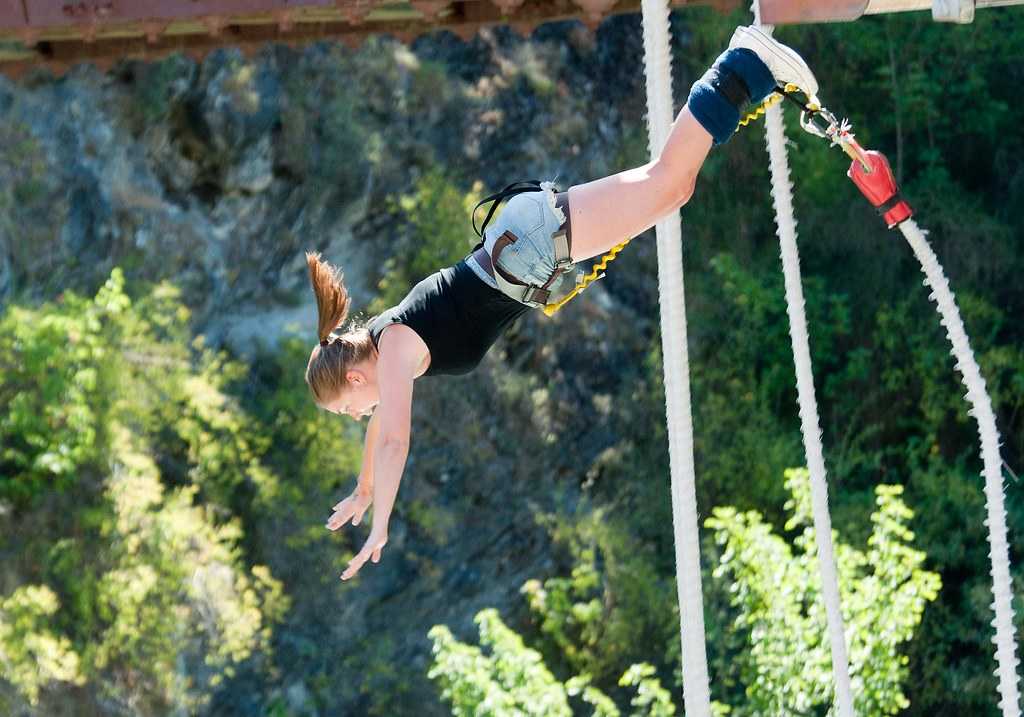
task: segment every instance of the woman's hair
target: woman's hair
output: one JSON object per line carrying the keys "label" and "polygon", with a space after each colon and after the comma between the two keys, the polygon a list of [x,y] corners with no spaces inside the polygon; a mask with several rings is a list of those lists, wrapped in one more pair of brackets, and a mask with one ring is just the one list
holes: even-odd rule
{"label": "woman's hair", "polygon": [[374,348],[368,331],[361,327],[352,327],[345,333],[334,335],[348,317],[351,300],[343,282],[343,275],[340,270],[322,259],[319,253],[306,252],[306,258],[313,290],[316,297],[318,312],[318,345],[313,348],[307,367],[305,378],[318,405],[322,405],[340,396],[346,388],[345,375],[349,368],[369,358],[373,353]]}

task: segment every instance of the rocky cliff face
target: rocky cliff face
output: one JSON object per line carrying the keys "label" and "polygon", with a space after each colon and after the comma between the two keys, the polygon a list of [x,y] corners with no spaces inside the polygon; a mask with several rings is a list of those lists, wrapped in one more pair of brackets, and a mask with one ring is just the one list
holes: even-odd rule
{"label": "rocky cliff face", "polygon": [[[282,139],[282,112],[293,111],[284,95],[276,53],[272,51],[259,63],[247,64],[236,53],[225,51],[211,55],[201,67],[181,58],[150,66],[127,62],[106,76],[84,65],[63,80],[16,86],[0,83],[0,103],[5,119],[2,139],[6,160],[0,163],[4,215],[0,230],[0,288],[6,301],[18,293],[43,298],[68,288],[90,291],[114,265],[125,266],[131,279],[147,281],[170,279],[180,286],[196,314],[198,329],[215,328],[224,314],[274,309],[298,287],[302,247],[327,245],[351,235],[351,225],[365,212],[357,157],[350,164],[353,182],[338,188],[298,180],[291,172],[290,148]],[[358,289],[359,266],[351,274]]]}
{"label": "rocky cliff face", "polygon": [[468,45],[448,34],[422,38],[412,49],[387,40],[373,40],[356,54],[337,45],[321,44],[298,51],[270,46],[251,61],[229,48],[210,54],[200,65],[178,55],[156,65],[127,60],[105,75],[83,64],[57,82],[43,73],[16,83],[0,78],[0,303],[19,295],[42,300],[68,288],[91,292],[116,264],[125,268],[130,281],[174,280],[195,312],[196,327],[217,342],[233,334],[242,345],[255,333],[273,337],[307,300],[301,250],[316,247],[344,266],[357,306],[371,295],[396,227],[387,200],[403,194],[417,174],[435,163],[454,168],[459,178],[493,187],[527,176],[553,176],[565,185],[620,168],[622,119],[643,133],[637,19],[625,16],[605,24],[601,43],[577,25],[553,25],[536,33],[542,41],[528,44],[506,31],[488,31]]}

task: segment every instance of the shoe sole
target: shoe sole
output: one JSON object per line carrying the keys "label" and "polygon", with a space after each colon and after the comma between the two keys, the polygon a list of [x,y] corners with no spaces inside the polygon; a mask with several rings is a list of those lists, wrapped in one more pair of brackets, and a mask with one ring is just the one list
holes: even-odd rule
{"label": "shoe sole", "polygon": [[[809,67],[796,52],[771,38],[762,31],[747,27],[739,27],[738,31],[745,40],[760,47],[774,58],[784,63],[796,78],[810,78],[813,83],[813,88],[800,86],[801,83],[793,82],[803,91],[809,95],[809,99],[815,99],[818,90],[817,81]],[[757,51],[750,46],[745,49]]]}

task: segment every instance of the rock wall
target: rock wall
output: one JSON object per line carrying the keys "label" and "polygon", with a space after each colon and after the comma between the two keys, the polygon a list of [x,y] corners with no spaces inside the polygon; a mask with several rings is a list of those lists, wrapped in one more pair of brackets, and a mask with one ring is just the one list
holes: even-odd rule
{"label": "rock wall", "polygon": [[[182,288],[198,328],[216,342],[235,334],[243,344],[252,336],[252,317],[277,317],[260,332],[269,338],[282,330],[298,305],[308,305],[301,251],[315,247],[344,265],[357,306],[372,295],[396,222],[387,200],[402,195],[420,171],[440,163],[468,186],[478,179],[489,189],[529,175],[556,179],[565,186],[622,168],[623,129],[640,141],[644,130],[638,17],[626,16],[606,21],[598,38],[576,23],[543,26],[528,43],[505,29],[487,31],[468,45],[447,32],[421,38],[410,48],[386,39],[371,40],[358,53],[326,42],[297,51],[270,45],[250,61],[231,48],[214,52],[199,65],[181,55],[153,64],[125,60],[105,75],[85,64],[56,81],[43,71],[14,82],[0,76],[0,307],[18,296],[40,301],[67,289],[91,292],[116,264],[125,268],[130,281],[171,280]],[[684,62],[679,82],[690,81]]]}

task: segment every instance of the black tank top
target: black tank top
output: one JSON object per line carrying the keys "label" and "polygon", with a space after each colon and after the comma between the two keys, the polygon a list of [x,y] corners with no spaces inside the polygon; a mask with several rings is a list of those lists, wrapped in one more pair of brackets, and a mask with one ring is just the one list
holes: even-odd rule
{"label": "black tank top", "polygon": [[414,330],[430,350],[430,364],[424,375],[455,375],[468,373],[474,369],[507,326],[530,308],[484,283],[463,260],[453,266],[442,269],[419,282],[398,305],[387,310],[371,320],[367,327],[376,347],[383,328],[394,323],[402,323]]}

